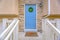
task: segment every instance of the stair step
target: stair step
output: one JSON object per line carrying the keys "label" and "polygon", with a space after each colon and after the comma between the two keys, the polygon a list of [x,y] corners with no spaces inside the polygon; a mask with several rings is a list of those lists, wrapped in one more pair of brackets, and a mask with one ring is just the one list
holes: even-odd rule
{"label": "stair step", "polygon": [[42,34],[40,33],[39,32],[37,37],[31,37],[25,36],[26,32],[20,32],[19,35],[19,40],[42,40]]}
{"label": "stair step", "polygon": [[18,39],[21,40],[40,40],[40,38],[21,38],[23,39]]}

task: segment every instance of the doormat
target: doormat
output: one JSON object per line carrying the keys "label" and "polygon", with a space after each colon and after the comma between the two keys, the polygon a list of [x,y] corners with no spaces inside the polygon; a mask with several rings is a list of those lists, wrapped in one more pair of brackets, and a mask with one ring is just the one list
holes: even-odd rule
{"label": "doormat", "polygon": [[37,32],[26,32],[25,36],[28,37],[38,37],[38,36]]}

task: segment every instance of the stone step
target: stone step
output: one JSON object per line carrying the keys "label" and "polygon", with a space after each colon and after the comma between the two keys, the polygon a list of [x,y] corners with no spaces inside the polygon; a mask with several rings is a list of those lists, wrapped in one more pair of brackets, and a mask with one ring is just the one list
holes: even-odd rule
{"label": "stone step", "polygon": [[25,36],[26,32],[19,32],[19,40],[42,40],[42,34],[38,32],[37,31],[38,35],[37,37],[29,37]]}
{"label": "stone step", "polygon": [[21,40],[42,40],[39,38],[21,38],[23,39],[18,39]]}

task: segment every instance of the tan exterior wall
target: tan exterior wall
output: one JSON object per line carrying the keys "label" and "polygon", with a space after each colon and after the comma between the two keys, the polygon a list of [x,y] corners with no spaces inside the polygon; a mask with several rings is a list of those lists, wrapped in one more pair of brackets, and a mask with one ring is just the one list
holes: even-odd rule
{"label": "tan exterior wall", "polygon": [[60,15],[60,0],[51,0],[51,15],[57,15],[55,14]]}
{"label": "tan exterior wall", "polygon": [[40,6],[39,5],[41,1],[39,0],[19,0],[19,15],[20,25],[19,23],[20,27],[19,25],[19,31],[24,31],[24,5],[27,4],[37,4],[37,28],[40,32],[41,28],[41,19]]}
{"label": "tan exterior wall", "polygon": [[[60,0],[50,0],[50,16],[49,14],[48,18],[60,18]],[[43,3],[43,11],[42,16],[44,16],[44,17],[48,15],[48,0],[44,0]]]}
{"label": "tan exterior wall", "polygon": [[18,15],[18,1],[16,0],[1,0],[0,3],[0,15]]}

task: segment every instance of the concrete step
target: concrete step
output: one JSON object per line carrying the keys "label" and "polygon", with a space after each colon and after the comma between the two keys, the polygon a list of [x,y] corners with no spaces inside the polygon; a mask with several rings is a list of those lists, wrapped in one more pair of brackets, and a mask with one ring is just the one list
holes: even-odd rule
{"label": "concrete step", "polygon": [[19,40],[42,40],[42,33],[36,32],[38,33],[38,37],[27,37],[25,36],[25,32],[19,32]]}

